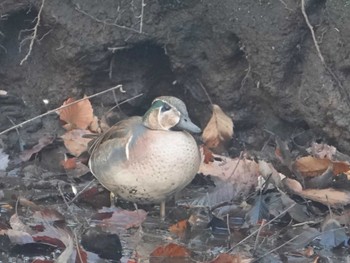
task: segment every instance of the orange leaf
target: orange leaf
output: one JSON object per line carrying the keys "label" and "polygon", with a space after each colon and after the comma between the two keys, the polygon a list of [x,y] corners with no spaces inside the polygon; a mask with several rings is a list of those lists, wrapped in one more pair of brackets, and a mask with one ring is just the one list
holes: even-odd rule
{"label": "orange leaf", "polygon": [[333,165],[333,174],[336,175],[347,172],[350,168],[350,164],[343,162],[334,162],[328,159],[321,159],[310,156],[308,156],[297,159],[294,164],[296,168],[303,176],[308,177],[312,177],[320,175],[331,165]]}
{"label": "orange leaf", "polygon": [[283,182],[285,186],[296,194],[303,197],[323,204],[328,206],[335,207],[342,206],[350,204],[350,192],[343,190],[336,190],[331,188],[321,189],[307,189],[303,190],[301,185],[298,181],[288,178],[284,178]]}
{"label": "orange leaf", "polygon": [[213,154],[207,146],[204,145],[202,146],[204,158],[203,162],[206,164],[210,164],[209,163],[214,161],[214,157]]}
{"label": "orange leaf", "polygon": [[188,221],[187,219],[179,221],[175,224],[174,224],[169,227],[169,231],[175,234],[180,237],[184,237],[185,235],[185,233],[189,225]]}
{"label": "orange leaf", "polygon": [[75,156],[79,156],[82,153],[87,150],[89,141],[92,139],[88,138],[83,138],[83,135],[87,134],[91,134],[91,132],[87,130],[75,129],[67,132],[63,135],[60,137],[63,139],[65,147],[67,148],[69,152]]}
{"label": "orange leaf", "polygon": [[74,158],[69,158],[65,160],[63,160],[59,163],[65,168],[63,169],[70,170],[75,169],[77,165],[77,158],[73,157]]}
{"label": "orange leaf", "polygon": [[[150,256],[153,257],[189,257],[190,255],[190,251],[185,247],[177,244],[171,243],[164,246],[160,246],[155,249],[151,254]],[[149,261],[152,262],[152,261],[153,260]]]}
{"label": "orange leaf", "polygon": [[219,255],[212,261],[209,263],[238,263],[249,262],[251,261],[242,260],[240,256],[238,255],[232,255],[224,253]]}
{"label": "orange leaf", "polygon": [[[84,100],[77,103],[67,107],[59,110],[60,119],[68,124],[67,126],[63,126],[70,130],[76,128],[83,129],[87,129],[93,121],[94,119],[93,110],[90,101],[87,99]],[[76,100],[72,98],[68,98],[63,104],[62,106],[64,106],[71,103],[75,101]]]}
{"label": "orange leaf", "polygon": [[233,123],[231,118],[226,115],[218,105],[213,104],[213,112],[212,116],[204,130],[202,136],[204,142],[209,148],[213,149],[221,147],[232,138],[233,134]]}

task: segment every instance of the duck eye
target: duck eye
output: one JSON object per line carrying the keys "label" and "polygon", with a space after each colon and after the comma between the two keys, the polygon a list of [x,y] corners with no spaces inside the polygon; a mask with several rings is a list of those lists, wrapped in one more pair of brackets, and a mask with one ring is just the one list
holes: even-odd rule
{"label": "duck eye", "polygon": [[161,109],[162,113],[163,112],[170,110],[171,108],[168,104],[164,104]]}

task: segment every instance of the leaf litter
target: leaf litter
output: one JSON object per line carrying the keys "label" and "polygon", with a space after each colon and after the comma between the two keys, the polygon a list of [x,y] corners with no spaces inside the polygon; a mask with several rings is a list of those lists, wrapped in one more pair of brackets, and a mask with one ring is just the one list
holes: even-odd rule
{"label": "leaf litter", "polygon": [[[26,246],[32,250],[46,245],[46,251],[55,251],[55,256],[50,256],[49,262],[96,262],[104,259],[123,260],[131,263],[146,259],[153,262],[180,260],[176,262],[252,262],[261,258],[271,259],[283,254],[285,258],[292,258],[291,254],[297,254],[304,260],[316,260],[322,256],[322,251],[309,249],[316,245],[325,250],[348,246],[349,232],[346,226],[349,222],[347,206],[350,202],[350,195],[348,187],[349,157],[341,153],[333,146],[312,142],[310,147],[298,154],[292,153],[288,143],[275,136],[276,147],[274,153],[280,164],[273,163],[245,150],[237,157],[216,154],[210,151],[225,153],[232,141],[233,121],[218,105],[213,105],[213,114],[203,133],[202,160],[197,180],[203,180],[199,188],[195,182],[184,190],[185,200],[177,199],[177,207],[168,207],[168,215],[164,223],[159,220],[157,208],[147,206],[136,210],[122,202],[116,203],[127,209],[116,208],[99,210],[96,214],[96,208],[110,205],[108,193],[87,182],[93,179],[88,171],[86,153],[90,139],[87,135],[94,135],[102,131],[101,122],[94,114],[91,103],[87,99],[59,111],[60,119],[65,130],[61,137],[65,146],[64,160],[59,163],[64,175],[57,174],[60,185],[54,186],[56,196],[52,205],[48,202],[53,196],[31,198],[44,205],[37,205],[17,196],[4,195],[5,203],[0,207],[11,207],[1,213],[8,213],[8,226],[0,227],[0,239],[6,236],[11,241],[10,250],[23,252]],[[33,155],[38,153],[53,142],[53,137],[45,136],[35,146],[20,155],[24,163],[30,163]],[[5,171],[10,161],[8,155],[0,151],[0,163]],[[26,186],[44,192],[35,181]],[[56,208],[57,196],[62,201],[60,211]],[[35,176],[25,175],[30,179],[43,175],[37,172]],[[284,166],[289,172],[280,171],[280,165]],[[75,100],[71,98],[65,101],[65,105]],[[12,202],[18,198],[17,205]],[[40,259],[33,257],[33,262]]]}

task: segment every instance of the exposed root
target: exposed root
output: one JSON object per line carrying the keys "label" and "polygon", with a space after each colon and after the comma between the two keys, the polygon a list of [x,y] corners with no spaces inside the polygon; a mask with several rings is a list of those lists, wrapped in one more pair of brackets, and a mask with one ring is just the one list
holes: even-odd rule
{"label": "exposed root", "polygon": [[28,59],[31,54],[35,40],[36,40],[37,36],[38,29],[41,21],[41,15],[45,2],[45,0],[42,0],[41,6],[39,10],[38,14],[36,18],[36,23],[34,27],[29,31],[33,31],[29,38],[28,37],[22,40],[20,44],[20,50],[22,46],[26,41],[30,40],[29,48],[27,53],[25,57],[21,60],[20,65],[24,65],[22,64]]}

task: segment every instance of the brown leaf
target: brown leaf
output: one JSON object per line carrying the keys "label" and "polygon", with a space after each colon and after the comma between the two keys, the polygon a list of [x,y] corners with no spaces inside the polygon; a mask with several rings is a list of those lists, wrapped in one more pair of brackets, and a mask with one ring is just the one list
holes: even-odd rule
{"label": "brown leaf", "polygon": [[[59,110],[60,119],[68,124],[66,127],[69,130],[78,128],[79,129],[87,129],[93,121],[94,120],[93,109],[89,100],[87,99],[84,100],[77,103],[67,107]],[[72,98],[68,98],[63,104],[62,106],[64,106],[71,103],[75,101],[76,100]]]}
{"label": "brown leaf", "polygon": [[220,148],[233,137],[233,123],[231,118],[226,115],[218,105],[213,104],[213,112],[212,116],[204,130],[202,136],[204,142],[206,146],[212,149]]}
{"label": "brown leaf", "polygon": [[212,153],[206,145],[202,145],[203,152],[204,158],[203,162],[206,164],[210,164],[209,163],[214,161],[213,151]]}
{"label": "brown leaf", "polygon": [[211,263],[248,263],[252,261],[251,259],[242,259],[241,256],[236,254],[234,255],[223,253],[224,254],[219,254],[215,259],[210,262]]}
{"label": "brown leaf", "polygon": [[312,143],[311,147],[310,147],[307,149],[308,153],[318,158],[326,158],[332,160],[335,155],[336,155],[337,151],[337,149],[333,146],[332,146],[325,144]]}
{"label": "brown leaf", "polygon": [[144,210],[140,209],[133,211],[126,210],[118,208],[113,208],[113,212],[112,210],[107,208],[108,212],[102,209],[98,212],[101,213],[112,212],[112,216],[108,218],[101,221],[101,226],[103,227],[104,231],[106,231],[110,233],[118,233],[118,228],[128,229],[134,227],[139,227],[146,218],[147,214]]}
{"label": "brown leaf", "polygon": [[297,170],[305,177],[312,177],[320,175],[326,171],[329,166],[333,164],[333,174],[336,175],[341,174],[339,173],[344,173],[350,170],[350,166],[348,163],[344,162],[334,162],[328,159],[321,159],[310,156],[308,156],[297,159],[294,164]]}
{"label": "brown leaf", "polygon": [[328,206],[335,207],[343,206],[349,204],[350,204],[350,192],[343,190],[344,191],[336,190],[331,188],[323,189],[307,189],[303,190],[301,184],[297,181],[286,177],[283,181],[284,185],[290,190],[296,194],[308,199],[321,203]]}
{"label": "brown leaf", "polygon": [[37,144],[30,149],[26,150],[23,151],[20,155],[21,160],[24,161],[28,161],[31,157],[34,154],[39,152],[45,147],[53,142],[54,138],[53,136],[49,135],[45,135],[44,137],[40,138],[38,144]]}
{"label": "brown leaf", "polygon": [[60,163],[66,171],[67,170],[72,170],[76,168],[77,164],[77,158],[75,157],[71,158],[69,158],[65,160],[62,160]]}
{"label": "brown leaf", "polygon": [[[213,154],[214,160],[213,162],[206,163],[202,162],[199,169],[199,173],[203,173],[205,175],[209,175],[220,178],[221,180],[228,181],[234,184],[247,184],[249,181],[250,183],[249,187],[256,183],[259,175],[259,168],[258,164],[254,161],[244,158],[240,159],[240,158],[231,159],[231,158],[215,154]],[[201,149],[202,159],[204,159],[203,154],[203,149]]]}
{"label": "brown leaf", "polygon": [[[171,243],[164,246],[160,246],[155,249],[151,254],[150,256],[153,257],[190,257],[190,251],[185,247],[177,244]],[[152,258],[151,257],[150,262],[152,262]]]}
{"label": "brown leaf", "polygon": [[189,224],[187,219],[177,222],[177,223],[170,226],[169,229],[170,232],[173,233],[182,238],[183,237],[185,236],[186,232],[186,231],[189,227]]}
{"label": "brown leaf", "polygon": [[77,156],[86,151],[88,147],[88,144],[91,139],[87,138],[83,138],[83,135],[87,134],[91,134],[91,132],[87,130],[78,129],[74,129],[65,133],[65,134],[60,137],[64,140],[64,144],[67,149],[72,155]]}
{"label": "brown leaf", "polygon": [[342,206],[350,204],[350,192],[346,191],[340,191],[330,188],[326,188],[328,189],[307,189],[303,190],[301,194],[305,198],[311,199],[311,200],[319,202],[325,205],[329,205],[333,207]]}

